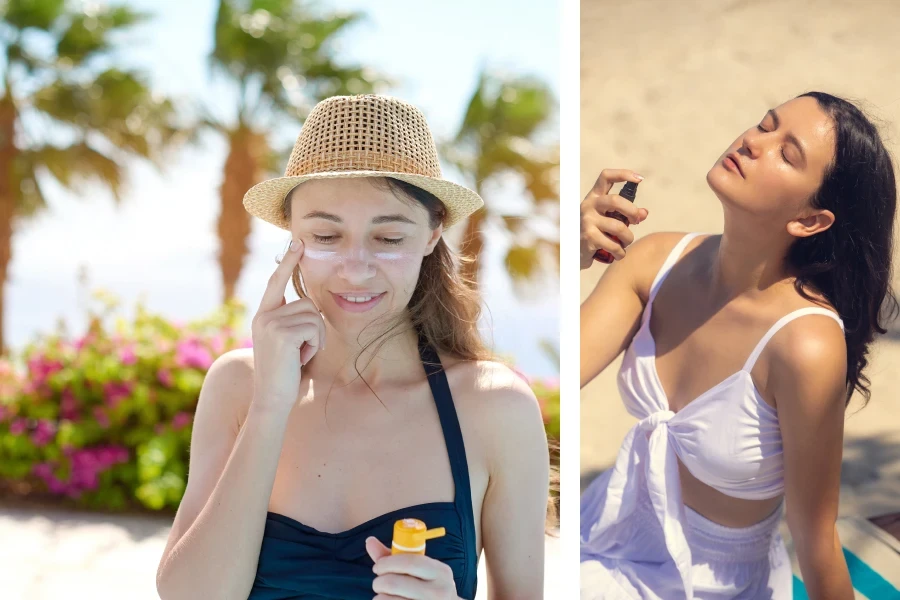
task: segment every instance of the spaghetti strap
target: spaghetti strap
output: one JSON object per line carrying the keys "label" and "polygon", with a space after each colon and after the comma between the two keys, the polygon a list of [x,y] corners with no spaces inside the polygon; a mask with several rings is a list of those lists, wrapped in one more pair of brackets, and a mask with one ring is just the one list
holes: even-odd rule
{"label": "spaghetti strap", "polygon": [[651,287],[648,304],[652,303],[661,285],[673,267],[680,257],[691,240],[698,236],[705,235],[702,233],[687,233],[673,248],[658,272]]}
{"label": "spaghetti strap", "polygon": [[808,307],[796,310],[786,315],[776,322],[767,332],[759,342],[745,364],[742,370],[749,372],[752,370],[759,356],[768,342],[779,330],[790,322],[800,317],[811,314],[818,314],[831,317],[836,320],[843,331],[844,327],[843,322],[833,311],[820,307]]}
{"label": "spaghetti strap", "polygon": [[[432,393],[437,410],[449,458],[454,485],[454,502],[461,520],[461,530],[468,556],[477,556],[475,544],[476,536],[470,481],[464,442],[448,381],[438,354],[419,331],[419,352]],[[472,579],[473,590],[476,573],[465,572],[464,580]]]}

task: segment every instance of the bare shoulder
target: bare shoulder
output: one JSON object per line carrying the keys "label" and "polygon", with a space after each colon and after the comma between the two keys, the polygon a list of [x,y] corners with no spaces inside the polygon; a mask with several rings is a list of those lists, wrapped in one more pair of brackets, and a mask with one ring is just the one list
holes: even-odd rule
{"label": "bare shoulder", "polygon": [[[664,231],[649,234],[638,239],[627,248],[625,258],[622,262],[622,266],[628,265],[628,270],[634,275],[637,289],[645,301],[654,280],[666,259],[675,247],[688,233]],[[698,236],[698,239],[692,240],[687,247],[686,252],[700,244],[707,236]]]}
{"label": "bare shoulder", "polygon": [[844,406],[847,389],[847,348],[843,330],[833,318],[820,314],[809,314],[795,319],[783,327],[769,342],[766,349],[770,354],[769,386],[780,409],[798,410],[807,415],[827,409],[831,406]]}
{"label": "bare shoulder", "polygon": [[827,315],[817,314],[810,314],[795,319],[786,325],[770,341],[773,364],[780,364],[796,373],[821,373],[831,369],[838,369],[842,374],[846,367],[847,348],[843,331],[837,321]]}
{"label": "bare shoulder", "polygon": [[491,472],[506,469],[510,463],[517,461],[516,452],[521,457],[543,456],[547,451],[547,439],[540,405],[528,382],[510,367],[498,361],[487,360],[473,361],[446,361],[442,358],[463,432],[470,436],[466,440],[467,450],[471,443],[473,451],[477,448],[487,461],[488,468]]}
{"label": "bare shoulder", "polygon": [[525,412],[530,413],[539,408],[535,395],[527,381],[512,368],[498,361],[489,360],[469,361],[459,361],[447,360],[445,370],[456,404],[464,405],[464,410],[477,411],[482,418],[492,415],[496,417],[511,416],[507,413]]}
{"label": "bare shoulder", "polygon": [[235,427],[239,429],[249,408],[253,394],[254,361],[252,348],[240,348],[230,350],[217,357],[208,370],[202,387],[197,411],[225,412],[232,419]]}

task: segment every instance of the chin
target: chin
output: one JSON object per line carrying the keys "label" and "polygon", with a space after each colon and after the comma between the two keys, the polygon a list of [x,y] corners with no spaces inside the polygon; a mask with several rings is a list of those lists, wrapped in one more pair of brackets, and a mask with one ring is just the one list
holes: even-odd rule
{"label": "chin", "polygon": [[723,205],[733,205],[738,204],[734,199],[728,188],[726,177],[732,175],[726,171],[717,163],[707,172],[706,179],[707,184]]}

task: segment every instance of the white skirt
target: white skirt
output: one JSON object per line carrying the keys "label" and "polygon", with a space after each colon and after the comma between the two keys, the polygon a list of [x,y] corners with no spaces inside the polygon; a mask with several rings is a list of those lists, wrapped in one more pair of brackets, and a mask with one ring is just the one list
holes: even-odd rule
{"label": "white skirt", "polygon": [[[747,528],[731,528],[713,522],[685,506],[685,535],[691,554],[691,579],[694,591],[693,598],[701,600],[790,600],[792,596],[792,569],[784,543],[778,531],[783,505],[762,521]],[[604,539],[604,555],[592,554],[590,546],[581,545],[581,600],[671,600],[684,597],[682,581],[669,556],[662,530],[649,502],[642,502],[627,523],[606,533],[616,539]],[[581,514],[585,515],[585,504],[602,497],[611,471],[607,471],[596,479],[583,494]],[[591,526],[587,523],[581,523],[582,532]]]}

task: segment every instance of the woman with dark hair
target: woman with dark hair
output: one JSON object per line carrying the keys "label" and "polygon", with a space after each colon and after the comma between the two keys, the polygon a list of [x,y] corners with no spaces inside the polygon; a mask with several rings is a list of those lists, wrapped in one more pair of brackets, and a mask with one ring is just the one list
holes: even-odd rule
{"label": "woman with dark hair", "polygon": [[[625,351],[617,384],[628,411],[640,420],[625,437],[614,467],[597,477],[583,493],[581,503],[582,598],[703,599],[791,598],[792,572],[785,546],[777,531],[784,505],[802,575],[811,599],[852,599],[853,592],[836,530],[845,408],[855,390],[870,397],[865,370],[869,346],[898,310],[890,285],[896,187],[892,161],[875,127],[851,102],[823,93],[811,91],[768,111],[758,125],[741,134],[708,172],[706,179],[724,209],[724,231],[718,235],[655,233],[636,241],[626,226],[604,215],[616,209],[637,224],[648,214],[609,192],[614,181],[641,181],[632,171],[604,171],[582,205],[582,267],[600,247],[616,256],[581,309],[581,380],[583,386]],[[617,235],[621,246],[604,234]]]}
{"label": "woman with dark hair", "polygon": [[[480,297],[460,275],[456,256],[443,239],[442,232],[483,205],[476,193],[442,178],[434,142],[421,111],[405,102],[383,95],[332,97],[317,104],[303,125],[284,177],[267,180],[248,190],[243,204],[251,214],[290,232],[291,244],[267,284],[252,325],[253,348],[226,353],[212,365],[201,390],[191,442],[189,478],[156,578],[162,600],[187,598],[443,600],[475,597],[479,556],[487,554],[491,598],[534,599],[543,597],[544,530],[549,480],[548,446],[538,402],[525,381],[490,355],[478,332]],[[444,530],[444,536],[428,541],[392,538],[396,523]],[[300,299],[287,303],[283,294],[291,281]]]}

